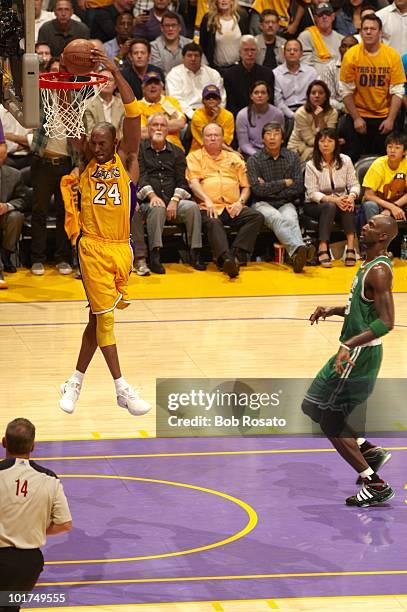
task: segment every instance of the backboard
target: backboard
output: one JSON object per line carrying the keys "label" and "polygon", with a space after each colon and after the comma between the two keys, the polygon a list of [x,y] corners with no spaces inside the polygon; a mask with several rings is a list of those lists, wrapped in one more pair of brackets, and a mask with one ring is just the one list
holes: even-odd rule
{"label": "backboard", "polygon": [[38,127],[40,118],[39,89],[39,61],[35,51],[35,13],[34,0],[0,0],[0,77],[1,81],[0,94],[0,101],[13,115],[23,127],[30,128]]}

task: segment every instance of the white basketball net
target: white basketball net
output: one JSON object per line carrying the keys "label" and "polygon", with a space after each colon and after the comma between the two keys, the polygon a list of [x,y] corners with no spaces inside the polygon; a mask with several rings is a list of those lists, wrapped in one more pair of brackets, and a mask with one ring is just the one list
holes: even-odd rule
{"label": "white basketball net", "polygon": [[72,138],[79,138],[87,132],[83,122],[83,117],[86,109],[94,98],[99,95],[107,83],[107,79],[99,82],[92,80],[91,84],[85,81],[79,89],[66,89],[62,88],[56,89],[43,87],[40,89],[41,93],[42,102],[46,120],[43,126],[48,137],[57,139]]}

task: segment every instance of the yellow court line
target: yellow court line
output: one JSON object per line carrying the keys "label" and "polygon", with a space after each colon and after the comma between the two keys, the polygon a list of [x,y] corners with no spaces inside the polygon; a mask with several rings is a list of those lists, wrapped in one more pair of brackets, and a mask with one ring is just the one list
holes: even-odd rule
{"label": "yellow court line", "polygon": [[46,561],[45,565],[68,565],[91,564],[114,563],[135,561],[157,559],[180,556],[201,552],[226,545],[243,537],[252,531],[258,522],[258,518],[254,509],[242,500],[223,492],[195,485],[185,483],[155,479],[129,476],[111,475],[73,474],[75,475],[60,475],[61,478],[83,478],[112,479],[137,481],[161,484],[190,489],[218,496],[227,500],[235,504],[244,510],[249,518],[245,527],[231,536],[222,540],[203,546],[191,549],[167,553],[124,558],[102,559],[95,559]]}
{"label": "yellow court line", "polygon": [[407,570],[371,570],[367,571],[310,572],[298,573],[270,574],[243,575],[221,576],[199,576],[156,578],[124,579],[99,580],[79,581],[72,581],[37,583],[37,586],[66,586],[87,585],[110,584],[127,584],[150,583],[165,583],[208,581],[239,580],[273,579],[288,578],[313,578],[355,576],[364,576],[403,575],[407,575]]}
{"label": "yellow court line", "polygon": [[[95,608],[106,607],[127,610],[132,606],[140,607],[140,606],[161,608],[159,607],[178,606],[184,604],[207,604],[211,602],[203,600],[193,600],[189,601],[143,603],[137,602],[126,604],[92,604],[84,606],[81,605],[75,606],[64,607],[64,612],[74,612],[77,607],[87,610],[92,610]],[[315,596],[307,597],[296,597],[278,598],[277,601],[289,602],[306,601],[311,600],[316,602],[341,600],[346,599],[353,599],[374,600],[388,598],[407,597],[407,594],[395,594],[385,595],[379,594],[377,595],[344,595],[320,597]],[[223,604],[240,603],[268,603],[273,600],[251,599],[233,599],[231,600],[222,600]],[[38,612],[39,608],[26,608],[24,612]],[[51,608],[40,608],[41,612],[46,611],[55,610],[55,607]]]}
{"label": "yellow court line", "polygon": [[[111,455],[68,456],[52,457],[34,457],[34,461],[75,460],[100,459],[117,459],[140,458],[169,457],[180,457],[236,455],[261,454],[307,453],[322,452],[336,452],[335,448],[315,448],[313,449],[291,449],[277,450],[273,449],[259,450],[235,451],[214,451],[192,452],[166,453],[123,454]],[[407,446],[393,447],[386,446],[386,450],[407,450]]]}

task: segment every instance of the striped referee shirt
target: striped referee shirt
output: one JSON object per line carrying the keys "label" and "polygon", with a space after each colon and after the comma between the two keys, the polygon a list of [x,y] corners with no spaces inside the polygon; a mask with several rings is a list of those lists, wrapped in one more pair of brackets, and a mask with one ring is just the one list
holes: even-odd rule
{"label": "striped referee shirt", "polygon": [[34,549],[43,546],[46,540],[46,530],[51,523],[60,524],[71,521],[71,515],[61,482],[54,473],[30,460],[21,458],[4,459],[0,464],[0,548],[11,547],[22,549]]}

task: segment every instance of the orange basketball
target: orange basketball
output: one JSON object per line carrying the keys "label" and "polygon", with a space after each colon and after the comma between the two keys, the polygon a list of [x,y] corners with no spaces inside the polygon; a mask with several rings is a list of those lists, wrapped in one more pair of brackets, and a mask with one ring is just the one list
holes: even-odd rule
{"label": "orange basketball", "polygon": [[96,48],[94,44],[88,40],[84,39],[75,39],[66,46],[61,56],[61,63],[71,74],[83,76],[95,69],[95,63],[92,59],[91,49]]}

